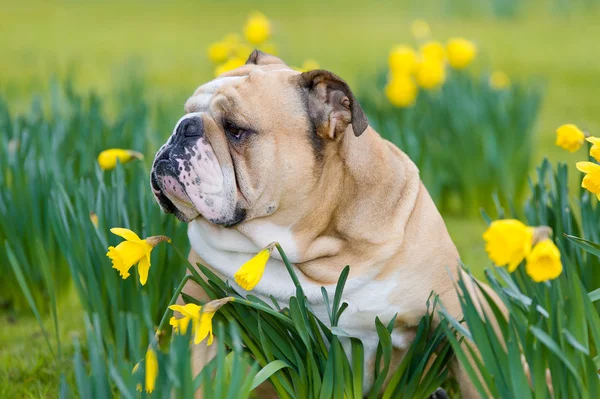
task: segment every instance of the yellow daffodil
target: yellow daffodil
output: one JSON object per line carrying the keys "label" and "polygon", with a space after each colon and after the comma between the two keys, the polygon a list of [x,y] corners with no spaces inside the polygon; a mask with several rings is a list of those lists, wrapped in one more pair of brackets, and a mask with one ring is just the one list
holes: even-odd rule
{"label": "yellow daffodil", "polygon": [[255,12],[250,15],[244,27],[244,34],[246,38],[251,44],[258,45],[266,41],[270,37],[271,33],[271,24],[267,17],[263,14],[259,12]]}
{"label": "yellow daffodil", "polygon": [[221,63],[227,60],[230,52],[230,47],[227,43],[223,41],[219,41],[211,44],[208,48],[208,56],[211,61],[216,64]]}
{"label": "yellow daffodil", "polygon": [[227,297],[220,299],[211,301],[202,307],[191,303],[184,305],[170,305],[169,309],[179,312],[183,317],[178,319],[174,317],[170,318],[170,323],[174,328],[176,333],[185,334],[191,320],[192,324],[192,330],[194,334],[194,343],[198,344],[208,337],[207,345],[213,344],[213,335],[212,320],[217,310],[225,304],[234,300],[235,298]]}
{"label": "yellow daffodil", "polygon": [[145,389],[147,393],[153,392],[155,388],[155,383],[158,376],[158,363],[157,356],[153,349],[149,348],[146,354],[145,363]]}
{"label": "yellow daffodil", "polygon": [[583,144],[585,139],[585,135],[576,125],[572,124],[565,124],[556,129],[556,145],[570,152],[574,152],[578,150]]}
{"label": "yellow daffodil", "polygon": [[585,135],[576,125],[572,124],[564,124],[559,127],[556,131],[556,140],[555,144],[560,147],[570,152],[574,152],[578,150],[584,143]]}
{"label": "yellow daffodil", "polygon": [[89,215],[90,220],[94,227],[97,228],[99,223],[98,217],[94,212],[90,212]]}
{"label": "yellow daffodil", "polygon": [[122,149],[108,149],[101,152],[98,156],[97,160],[100,167],[104,170],[110,170],[115,168],[117,164],[117,160],[122,164],[126,163],[134,159],[143,159],[143,154],[132,150]]}
{"label": "yellow daffodil", "polygon": [[240,268],[234,275],[235,282],[241,287],[246,290],[252,290],[259,282],[262,277],[271,253],[276,244],[275,242],[270,244],[256,255],[240,267]]}
{"label": "yellow daffodil", "polygon": [[494,89],[499,90],[509,87],[511,82],[509,76],[505,73],[501,71],[495,71],[490,75],[489,82],[490,86]]}
{"label": "yellow daffodil", "polygon": [[244,65],[246,61],[247,60],[242,58],[236,57],[228,59],[225,63],[224,63],[220,65],[215,68],[215,76],[218,76],[224,73],[238,68]]}
{"label": "yellow daffodil", "polygon": [[303,73],[304,72],[312,70],[319,69],[320,67],[319,63],[316,60],[312,59],[306,59],[303,63],[300,69]]}
{"label": "yellow daffodil", "polygon": [[477,51],[475,44],[468,40],[461,38],[453,38],[448,41],[446,48],[446,52],[448,61],[453,68],[462,69],[466,68],[475,58]]}
{"label": "yellow daffodil", "polygon": [[418,92],[417,86],[410,75],[394,75],[385,88],[385,94],[392,105],[403,108],[411,106],[415,103]]}
{"label": "yellow daffodil", "polygon": [[418,85],[426,89],[433,89],[440,86],[445,82],[446,76],[444,63],[438,59],[425,57],[419,64],[415,77]]}
{"label": "yellow daffodil", "polygon": [[150,256],[152,249],[162,241],[171,241],[167,236],[154,236],[144,239],[140,239],[133,231],[123,228],[112,228],[110,231],[114,234],[120,236],[126,240],[117,245],[117,247],[109,246],[107,256],[112,260],[113,268],[118,270],[122,278],[125,279],[130,275],[129,270],[133,265],[138,264],[138,271],[141,285],[146,283],[150,266]]}
{"label": "yellow daffodil", "polygon": [[399,74],[403,75],[410,74],[414,72],[417,62],[417,56],[415,50],[408,46],[404,45],[394,46],[390,52],[388,59],[389,68],[393,76]]}
{"label": "yellow daffodil", "polygon": [[533,281],[539,282],[556,279],[561,274],[563,269],[562,265],[560,252],[552,240],[546,239],[535,245],[531,253],[527,256],[526,271]]}
{"label": "yellow daffodil", "polygon": [[440,61],[440,62],[444,60],[445,56],[445,50],[443,45],[440,41],[431,40],[421,45],[420,51],[423,57]]}
{"label": "yellow daffodil", "polygon": [[592,162],[577,162],[576,166],[578,170],[586,174],[583,179],[581,186],[591,192],[597,195],[597,196],[600,201],[600,165]]}
{"label": "yellow daffodil", "polygon": [[411,33],[414,38],[418,40],[423,40],[431,36],[431,30],[429,24],[425,21],[421,19],[416,19],[418,20],[413,21],[411,25]]}
{"label": "yellow daffodil", "polygon": [[585,140],[593,144],[590,150],[590,154],[596,161],[600,162],[600,138],[593,137],[589,137]]}
{"label": "yellow daffodil", "polygon": [[513,272],[531,251],[534,229],[517,220],[511,219],[493,221],[483,235],[486,245],[485,249],[490,259],[498,266],[503,266],[507,265],[509,272]]}

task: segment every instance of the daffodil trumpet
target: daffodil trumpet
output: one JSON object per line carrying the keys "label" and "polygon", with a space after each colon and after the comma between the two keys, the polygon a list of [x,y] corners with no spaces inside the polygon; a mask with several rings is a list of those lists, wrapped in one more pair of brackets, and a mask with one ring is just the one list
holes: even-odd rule
{"label": "daffodil trumpet", "polygon": [[115,168],[118,161],[123,164],[128,162],[134,159],[142,160],[144,157],[142,153],[133,150],[125,149],[114,148],[102,151],[98,156],[97,160],[100,167],[104,170],[110,170]]}
{"label": "daffodil trumpet", "polygon": [[243,289],[249,291],[253,289],[260,281],[264,272],[271,253],[273,249],[278,243],[273,242],[266,247],[244,264],[240,268],[234,275],[235,282]]}

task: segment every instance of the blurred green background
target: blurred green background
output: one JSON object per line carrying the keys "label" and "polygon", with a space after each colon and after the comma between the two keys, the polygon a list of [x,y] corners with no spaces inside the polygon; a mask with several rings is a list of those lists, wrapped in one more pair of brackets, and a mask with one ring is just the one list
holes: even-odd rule
{"label": "blurred green background", "polygon": [[[249,12],[260,10],[272,20],[274,41],[279,54],[290,65],[300,65],[305,58],[314,58],[324,68],[334,71],[356,86],[360,76],[371,76],[385,65],[389,49],[395,44],[412,42],[409,25],[416,19],[425,19],[431,26],[433,37],[442,41],[454,36],[461,36],[477,42],[481,57],[495,69],[503,70],[514,79],[534,77],[546,82],[546,93],[536,132],[535,166],[543,157],[571,161],[578,158],[554,147],[553,136],[557,125],[572,122],[591,132],[600,130],[600,121],[596,98],[600,88],[600,31],[596,1],[547,1],[525,0],[518,2],[513,16],[505,17],[494,12],[493,5],[499,2],[489,0],[389,1],[360,2],[356,1],[302,2],[239,1],[201,2],[175,0],[170,2],[144,1],[113,2],[69,1],[0,2],[0,48],[2,53],[0,89],[11,101],[11,108],[27,107],[32,93],[45,91],[51,76],[63,76],[74,72],[76,88],[80,90],[92,89],[102,94],[111,93],[132,68],[147,81],[150,95],[162,101],[183,104],[187,95],[203,82],[212,77],[213,68],[207,57],[207,46],[230,32],[239,32]],[[464,220],[448,217],[449,227],[467,263],[476,264],[484,261],[479,232],[484,225],[478,220]]]}
{"label": "blurred green background", "polygon": [[[273,1],[103,1],[35,1],[9,2],[2,0],[0,4],[0,91],[12,110],[26,112],[34,94],[46,95],[51,77],[73,76],[76,91],[94,90],[102,97],[117,91],[133,74],[147,82],[147,95],[153,100],[182,108],[186,98],[198,85],[213,77],[213,67],[207,56],[207,46],[230,32],[240,33],[247,15],[254,10],[261,10],[272,22],[274,40],[280,57],[291,65],[300,65],[306,58],[314,58],[324,68],[334,71],[355,86],[365,83],[360,78],[372,77],[386,65],[388,52],[394,44],[413,43],[409,27],[416,18],[429,22],[434,38],[442,41],[457,36],[473,40],[479,48],[479,61],[509,74],[513,80],[534,78],[544,82],[546,90],[539,119],[535,129],[534,166],[544,157],[571,163],[581,159],[581,154],[570,154],[554,146],[554,130],[563,123],[574,123],[584,130],[600,135],[600,115],[597,98],[600,91],[600,8],[595,0],[568,1],[564,0],[512,0],[332,1],[277,2]],[[29,387],[24,396],[43,397],[56,377],[45,351],[29,348],[43,345],[34,323],[21,319],[15,324],[13,315],[6,313],[0,331],[0,380]],[[446,215],[447,224],[465,262],[478,268],[488,265],[481,236],[485,225],[481,219]],[[79,316],[70,318],[65,315],[79,312],[70,300],[69,306],[63,308],[65,331],[80,331]]]}

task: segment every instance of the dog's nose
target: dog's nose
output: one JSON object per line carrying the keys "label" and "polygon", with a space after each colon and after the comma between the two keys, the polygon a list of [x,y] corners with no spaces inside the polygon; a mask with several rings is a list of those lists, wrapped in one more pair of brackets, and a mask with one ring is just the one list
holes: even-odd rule
{"label": "dog's nose", "polygon": [[202,118],[197,116],[193,116],[182,120],[177,128],[176,133],[178,136],[189,137],[201,137],[203,134],[203,123]]}

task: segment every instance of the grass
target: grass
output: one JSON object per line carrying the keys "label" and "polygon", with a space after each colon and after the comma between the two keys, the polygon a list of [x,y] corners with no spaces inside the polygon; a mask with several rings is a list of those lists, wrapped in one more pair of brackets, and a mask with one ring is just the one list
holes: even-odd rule
{"label": "grass", "polygon": [[[209,43],[232,31],[240,32],[245,16],[253,9],[263,10],[274,22],[275,39],[283,59],[296,65],[306,58],[316,58],[324,68],[333,70],[353,84],[361,76],[372,74],[385,64],[388,50],[393,44],[410,41],[409,26],[414,18],[427,18],[435,37],[442,40],[452,36],[462,36],[477,41],[483,57],[496,69],[502,69],[515,78],[539,77],[547,82],[547,92],[536,131],[537,141],[534,166],[544,157],[570,163],[583,158],[583,153],[569,154],[553,146],[554,129],[562,123],[573,122],[590,131],[600,133],[600,117],[596,111],[597,94],[600,90],[600,53],[596,51],[600,28],[598,10],[569,16],[555,15],[539,7],[516,19],[501,20],[484,17],[447,17],[437,10],[434,0],[416,7],[408,2],[379,2],[375,5],[355,2],[350,6],[341,1],[288,3],[228,1],[201,5],[188,1],[130,3],[75,1],[17,3],[0,0],[2,19],[0,26],[0,49],[3,55],[0,65],[0,89],[11,98],[11,107],[25,109],[33,92],[45,91],[49,77],[57,73],[63,75],[73,68],[76,72],[78,89],[94,89],[102,95],[115,89],[110,82],[123,78],[122,70],[129,62],[138,65],[152,88],[151,95],[159,100],[185,102],[185,97],[172,98],[180,93],[191,93],[195,87],[213,75],[204,51]],[[1,313],[0,346],[0,397],[54,397],[58,384],[58,368],[52,361],[34,318]],[[467,264],[480,267],[488,264],[481,238],[484,221],[446,218],[448,228]],[[76,301],[66,300],[61,309],[62,342],[70,343],[70,331],[81,332],[81,310]],[[69,356],[73,349],[67,344],[66,350]]]}
{"label": "grass", "polygon": [[[5,312],[0,314],[0,398],[26,398],[57,397],[61,371],[65,373],[68,382],[74,382],[71,360],[74,352],[71,342],[74,335],[84,337],[84,330],[81,305],[75,291],[71,290],[59,307],[60,327],[60,339],[63,344],[64,360],[63,364],[58,364],[50,351],[37,321],[33,315],[26,312],[16,314]],[[47,331],[53,331],[52,319],[49,317],[44,320],[44,325]],[[51,332],[50,339],[54,351],[56,351],[56,343],[55,336]]]}

